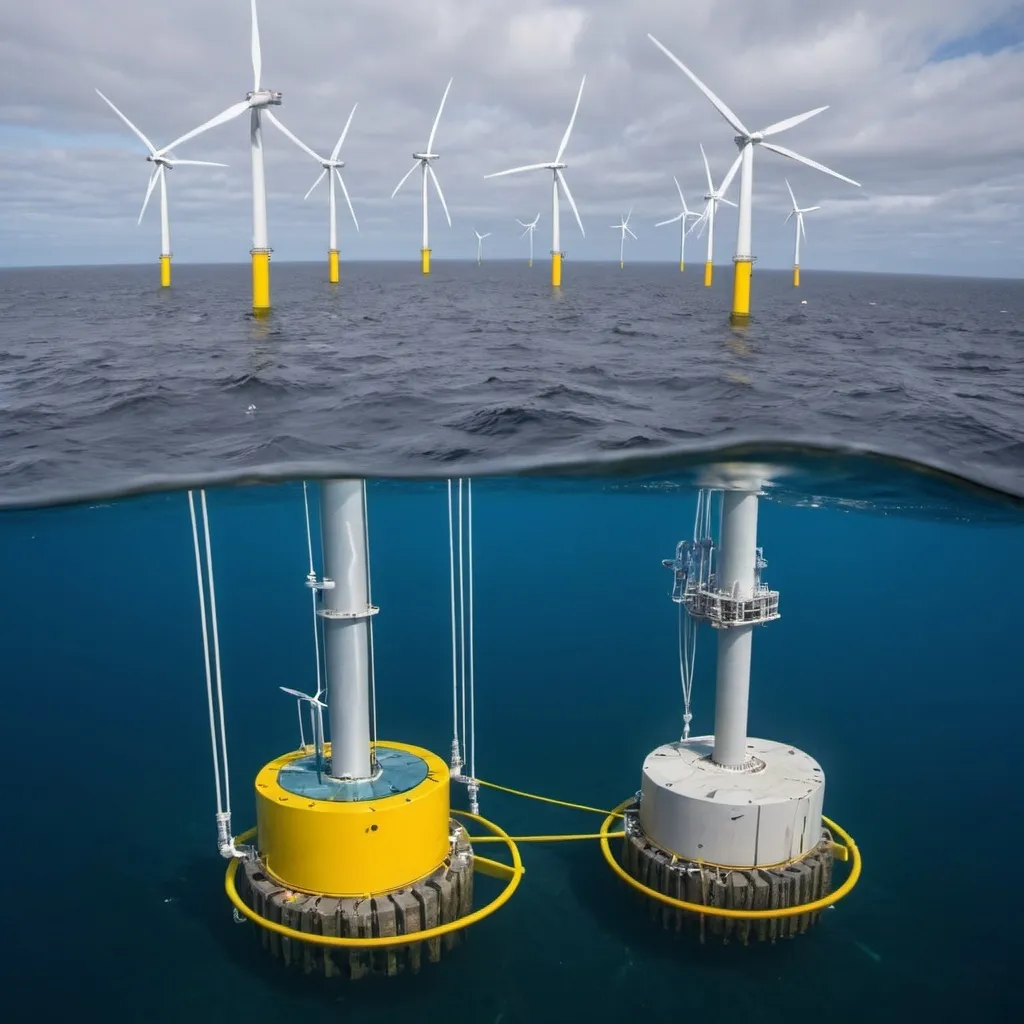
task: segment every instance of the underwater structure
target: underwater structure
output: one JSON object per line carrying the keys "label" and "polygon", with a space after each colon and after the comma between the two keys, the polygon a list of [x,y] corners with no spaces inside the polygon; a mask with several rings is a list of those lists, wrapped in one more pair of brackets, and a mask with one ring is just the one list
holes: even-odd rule
{"label": "underwater structure", "polygon": [[[766,563],[757,542],[758,486],[749,482],[739,489],[700,491],[693,539],[679,542],[675,558],[662,563],[674,571],[673,599],[680,607],[680,660],[684,701],[682,738],[653,749],[643,763],[641,789],[619,809],[624,817],[621,864],[612,861],[605,843],[606,860],[619,874],[652,899],[652,912],[668,927],[745,943],[801,934],[815,923],[821,910],[849,890],[850,880],[829,900],[836,854],[846,859],[851,849],[835,842],[822,812],[826,777],[812,756],[787,744],[748,736],[748,703],[754,630],[779,618],[779,595],[760,579]],[[696,628],[703,622],[716,630],[718,643],[714,735],[689,736]],[[713,495],[719,492],[721,516],[717,544],[711,530]]]}
{"label": "underwater structure", "polygon": [[[318,688],[311,694],[293,687],[279,687],[298,702],[299,747],[274,758],[260,769],[254,781],[256,827],[234,839],[231,832],[230,794],[211,544],[205,491],[199,494],[205,544],[200,543],[193,493],[189,498],[203,634],[217,808],[218,850],[229,862],[224,885],[238,920],[248,919],[260,926],[263,946],[287,963],[329,977],[414,972],[457,944],[462,929],[499,908],[517,887],[523,870],[513,842],[511,866],[475,856],[467,832],[450,807],[450,788],[457,769],[423,747],[377,739],[372,623],[380,609],[372,603],[365,480],[326,480],[319,484],[319,516],[324,573],[315,572],[308,490],[304,484],[309,570],[305,582],[311,593]],[[505,889],[486,906],[473,911],[475,870],[505,880]],[[461,768],[466,739],[458,737],[459,686],[455,683],[453,766]],[[473,811],[457,811],[501,839],[505,834]],[[464,596],[460,480],[459,583]],[[455,554],[452,548],[453,659],[455,654]],[[312,737],[307,744],[304,721],[307,713]],[[470,787],[470,803],[476,809],[475,786]],[[469,734],[470,757],[475,757],[475,743]],[[325,711],[330,739],[325,738]]]}

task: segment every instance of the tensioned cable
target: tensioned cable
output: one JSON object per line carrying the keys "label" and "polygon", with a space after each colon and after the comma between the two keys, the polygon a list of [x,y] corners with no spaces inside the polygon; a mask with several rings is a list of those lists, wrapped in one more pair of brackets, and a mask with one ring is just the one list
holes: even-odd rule
{"label": "tensioned cable", "polygon": [[467,741],[466,698],[466,645],[463,553],[464,549],[463,536],[463,480],[459,477],[458,486],[458,521],[459,567],[459,607],[460,629],[461,690],[462,710],[462,748],[465,756]]}
{"label": "tensioned cable", "polygon": [[455,571],[455,534],[453,510],[452,481],[450,477],[447,481],[448,513],[450,581],[451,631],[452,642],[453,730],[453,754],[460,754],[458,743],[458,658]]}
{"label": "tensioned cable", "polygon": [[476,750],[475,733],[475,693],[474,622],[474,587],[473,564],[473,526],[472,503],[472,479],[468,477],[467,482],[468,563],[469,581],[469,690],[470,712],[470,777],[475,780],[475,754]]}
{"label": "tensioned cable", "polygon": [[[368,614],[366,622],[368,632],[371,705],[372,758],[376,761],[377,727],[377,714],[373,624],[373,616]],[[362,484],[362,502],[364,543],[366,570],[368,611],[372,604],[372,577],[370,569],[370,549],[368,531],[367,490],[365,480]]]}

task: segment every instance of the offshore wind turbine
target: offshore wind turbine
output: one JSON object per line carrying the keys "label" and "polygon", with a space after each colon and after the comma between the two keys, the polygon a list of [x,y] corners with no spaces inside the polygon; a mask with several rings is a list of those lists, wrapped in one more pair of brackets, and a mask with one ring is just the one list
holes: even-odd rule
{"label": "offshore wind turbine", "polygon": [[713,278],[713,257],[715,217],[717,205],[722,202],[735,207],[735,203],[724,197],[740,165],[740,157],[737,157],[718,189],[714,187],[709,165],[703,146],[699,144],[705,169],[708,189],[703,197],[707,202],[699,219],[692,225],[690,230],[699,226],[698,239],[706,227],[708,231],[707,256],[705,266],[704,283],[705,287],[711,287]]}
{"label": "offshore wind turbine", "polygon": [[620,269],[624,268],[624,246],[627,233],[635,240],[638,238],[628,226],[632,211],[632,209],[624,218],[620,218],[620,223],[611,226],[612,229],[620,230],[621,234],[620,245]]}
{"label": "offshore wind turbine", "polygon": [[680,213],[666,220],[659,222],[654,226],[664,226],[679,221],[681,226],[680,235],[680,253],[679,266],[681,273],[685,268],[685,239],[689,229],[687,223],[688,219],[693,218],[699,222],[701,215],[689,209],[678,181],[673,174],[673,180],[676,185],[682,208]]}
{"label": "offshore wind turbine", "polygon": [[143,143],[149,151],[146,160],[154,164],[149,180],[143,204],[137,223],[141,222],[154,188],[159,184],[161,220],[160,283],[162,287],[169,287],[171,283],[171,257],[166,172],[179,165],[225,167],[229,165],[215,162],[177,159],[171,156],[168,151],[170,147],[159,151],[139,128],[131,122],[121,110],[97,88],[96,92]]}
{"label": "offshore wind turbine", "polygon": [[303,198],[308,198],[326,175],[328,180],[329,218],[329,283],[339,283],[339,255],[337,239],[335,180],[341,188],[357,231],[359,227],[350,196],[343,180],[340,170],[346,163],[339,159],[339,153],[346,137],[357,106],[354,104],[343,129],[329,157],[321,156],[300,140],[276,118],[274,123],[286,136],[321,165],[322,169],[320,174]]}
{"label": "offshore wind turbine", "polygon": [[422,235],[421,258],[422,273],[426,275],[430,273],[430,254],[428,226],[428,176],[432,181],[445,213],[449,227],[451,227],[451,218],[436,174],[430,162],[439,159],[439,154],[434,153],[432,148],[440,119],[453,79],[449,79],[433,123],[425,150],[413,153],[414,163],[392,192],[391,197],[395,196],[405,182],[417,168],[421,168],[422,178],[421,184],[422,204]]}
{"label": "offshore wind turbine", "polygon": [[733,323],[745,323],[750,317],[750,287],[753,258],[751,248],[753,165],[754,148],[758,145],[859,187],[859,183],[787,148],[765,141],[767,137],[789,129],[828,109],[826,105],[787,118],[754,132],[749,131],[727,105],[717,96],[673,54],[648,32],[652,42],[681,69],[708,99],[737,134],[734,139],[740,151],[740,194],[736,251],[734,257],[734,280],[732,317]]}
{"label": "offshore wind turbine", "polygon": [[577,221],[582,235],[586,236],[577,208],[562,172],[568,165],[562,161],[578,111],[581,98],[586,79],[584,74],[570,120],[553,161],[516,167],[506,170],[485,175],[487,179],[532,170],[551,170],[553,174],[552,199],[553,225],[552,223],[551,284],[555,287],[560,287],[562,254],[560,247],[559,188],[564,192]]}
{"label": "offshore wind turbine", "polygon": [[795,215],[796,219],[794,267],[793,276],[793,286],[798,287],[800,283],[800,249],[801,235],[806,241],[806,235],[804,223],[804,214],[820,209],[818,205],[805,208],[799,208],[788,179],[784,179],[792,201],[792,208],[784,223],[789,221]]}
{"label": "offshore wind turbine", "polygon": [[263,88],[261,82],[262,60],[256,6],[256,0],[251,0],[251,54],[254,77],[254,88],[246,94],[246,99],[234,104],[178,139],[166,149],[170,149],[199,134],[248,112],[250,116],[250,141],[252,172],[252,246],[250,251],[252,259],[253,312],[258,316],[270,310],[270,280],[269,263],[271,251],[268,238],[266,191],[263,150],[262,123],[263,115],[279,127],[284,128],[269,108],[282,104],[282,93]]}
{"label": "offshore wind turbine", "polygon": [[524,232],[520,237],[525,237],[529,234],[529,257],[528,266],[533,267],[533,259],[534,243],[533,236],[539,221],[540,213],[538,213],[532,222],[523,222],[516,217],[517,222],[524,228]]}
{"label": "offshore wind turbine", "polygon": [[474,233],[477,238],[477,263],[479,266],[482,262],[482,240],[487,237],[489,237],[491,233],[489,232],[482,234],[474,229]]}

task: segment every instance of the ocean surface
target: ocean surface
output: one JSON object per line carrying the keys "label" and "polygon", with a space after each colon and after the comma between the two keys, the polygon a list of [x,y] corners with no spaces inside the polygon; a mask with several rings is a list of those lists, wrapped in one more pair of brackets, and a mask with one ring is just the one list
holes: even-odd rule
{"label": "ocean surface", "polygon": [[[1024,560],[1024,376],[1018,351],[1021,283],[814,274],[794,293],[786,275],[757,271],[751,327],[728,328],[729,274],[707,293],[690,267],[566,265],[563,294],[553,297],[538,266],[441,264],[426,283],[412,265],[344,266],[340,290],[319,282],[320,266],[274,266],[274,315],[261,323],[247,315],[247,267],[175,267],[175,289],[161,295],[153,267],[0,271],[0,663],[4,702],[0,734],[8,765],[0,864],[4,899],[3,1020],[216,1021],[363,1017],[500,1024],[694,1016],[779,1023],[817,1014],[880,1022],[1016,1020],[1024,995],[1017,948],[1023,903],[1011,861],[1024,842],[1018,779],[1024,672],[1017,642]],[[745,948],[681,942],[654,926],[590,841],[522,846],[527,873],[511,903],[470,931],[466,943],[413,977],[332,983],[291,974],[260,949],[251,926],[233,923],[218,856],[198,598],[186,486],[208,486],[236,834],[254,823],[253,776],[263,764],[298,744],[294,704],[278,687],[315,688],[302,479],[315,506],[318,474],[367,474],[380,734],[447,754],[452,736],[447,477],[473,475],[477,769],[484,780],[604,808],[636,792],[645,754],[680,734],[682,711],[671,573],[661,564],[692,531],[697,489],[753,473],[764,482],[758,532],[783,617],[755,633],[749,733],[796,744],[825,768],[825,810],[858,840],[865,870],[854,892],[799,939]],[[590,831],[600,819],[484,789],[480,810],[514,835]],[[713,729],[715,638],[706,627],[698,637],[694,734]]]}

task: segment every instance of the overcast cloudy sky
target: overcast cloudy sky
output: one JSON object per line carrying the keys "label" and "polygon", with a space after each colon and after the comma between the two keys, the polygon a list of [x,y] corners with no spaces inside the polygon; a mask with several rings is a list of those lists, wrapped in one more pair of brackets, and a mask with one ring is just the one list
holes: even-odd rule
{"label": "overcast cloudy sky", "polygon": [[[587,79],[575,131],[567,151],[568,178],[588,233],[583,240],[563,203],[563,247],[571,258],[616,259],[619,236],[608,226],[633,207],[633,259],[675,259],[678,232],[653,223],[678,211],[673,172],[695,207],[705,187],[697,142],[703,142],[718,178],[737,153],[728,126],[696,88],[646,37],[653,33],[708,83],[752,130],[824,103],[831,108],[777,140],[863,183],[859,189],[765,151],[756,153],[754,251],[763,267],[789,266],[792,242],[784,175],[802,204],[823,206],[808,217],[805,267],[1021,276],[1024,265],[1024,4],[996,0],[519,0],[259,0],[264,85],[284,92],[281,120],[316,150],[330,150],[354,102],[359,104],[342,154],[361,232],[340,216],[342,259],[418,258],[418,193],[411,180],[395,200],[389,195],[423,144],[448,77],[455,79],[437,136],[438,171],[454,220],[450,230],[435,202],[431,240],[436,258],[469,258],[475,253],[474,229],[491,232],[486,255],[506,258],[526,252],[514,219],[540,215],[537,253],[550,249],[549,177],[539,172],[485,181],[485,173],[553,158],[584,72]],[[141,226],[135,226],[149,170],[143,147],[94,93],[98,86],[160,146],[241,98],[251,86],[249,0],[33,0],[0,8],[0,266],[153,261],[160,248],[158,206],[152,203]],[[185,144],[178,156],[229,162],[229,170],[179,167],[170,177],[172,246],[177,261],[247,261],[251,230],[247,118],[242,117]],[[317,260],[327,248],[327,188],[301,199],[320,168],[270,125],[265,127],[271,244],[277,260]],[[731,257],[735,241],[735,211],[724,209],[716,236],[718,261]],[[690,240],[687,259],[700,262],[704,242]]]}

